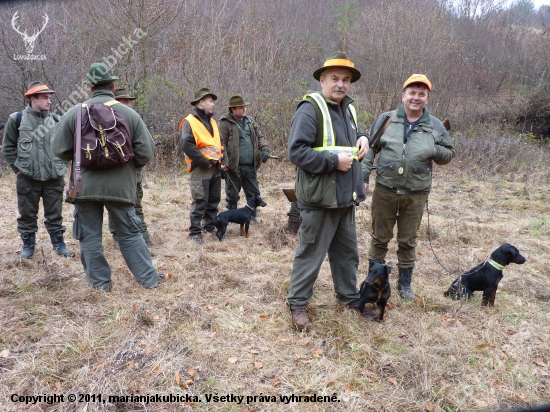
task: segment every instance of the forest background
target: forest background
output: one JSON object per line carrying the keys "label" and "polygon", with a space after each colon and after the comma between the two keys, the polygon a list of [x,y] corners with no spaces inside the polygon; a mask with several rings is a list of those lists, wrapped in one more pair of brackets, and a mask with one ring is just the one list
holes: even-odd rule
{"label": "forest background", "polygon": [[[21,259],[16,223],[17,205],[13,172],[0,158],[0,410],[61,412],[178,411],[412,411],[416,412],[507,411],[544,404],[550,399],[550,204],[548,139],[550,134],[550,6],[534,9],[532,1],[464,0],[104,0],[38,1],[0,2],[0,123],[27,104],[23,96],[29,82],[39,79],[55,90],[52,109],[60,114],[87,96],[81,82],[92,62],[103,61],[137,100],[133,103],[158,143],[155,156],[144,172],[144,212],[155,245],[151,250],[155,267],[167,274],[167,282],[151,292],[138,287],[104,224],[104,249],[113,271],[113,292],[106,294],[88,287],[79,257],[66,260],[54,254],[40,216],[36,253],[32,260]],[[434,188],[419,233],[413,288],[417,294],[414,302],[402,302],[394,292],[382,323],[369,322],[336,304],[328,263],[323,264],[309,309],[313,327],[300,334],[292,328],[286,303],[290,274],[298,239],[286,230],[288,204],[280,188],[292,187],[295,172],[286,155],[288,132],[296,104],[307,90],[320,88],[310,74],[335,50],[345,50],[363,75],[349,93],[355,98],[361,127],[367,129],[378,114],[399,105],[402,82],[413,73],[425,73],[435,86],[428,109],[438,117],[451,119],[456,156],[449,165],[434,168]],[[206,85],[218,95],[216,114],[221,115],[231,94],[242,93],[279,161],[269,161],[258,171],[261,191],[268,204],[260,213],[261,224],[252,226],[249,240],[239,237],[238,228],[230,227],[223,242],[208,238],[202,247],[191,242],[186,231],[191,200],[177,132],[179,121],[190,112],[193,91]],[[514,243],[526,257],[526,264],[507,266],[493,308],[480,308],[480,295],[468,302],[447,300],[442,295],[456,276],[484,261],[500,243]],[[356,209],[360,263],[358,281],[365,279],[370,227],[370,197]],[[25,396],[41,394],[78,395],[83,402],[27,405],[11,398],[14,394]],[[192,400],[148,405],[136,399],[90,397],[94,395],[190,395]],[[336,396],[336,403],[283,402],[280,397],[294,395]],[[72,205],[63,204],[67,246],[78,253],[78,242],[71,237]],[[256,396],[248,403],[207,401],[206,395]],[[14,27],[30,36],[40,30],[31,53]],[[395,289],[396,245],[391,241],[388,262],[394,269],[390,282]]]}
{"label": "forest background", "polygon": [[[239,92],[252,103],[250,110],[269,139],[273,153],[285,156],[289,125],[296,104],[306,91],[319,88],[310,74],[335,50],[345,50],[364,76],[349,93],[356,99],[362,129],[369,127],[377,113],[395,108],[400,100],[401,84],[413,73],[425,73],[435,86],[430,108],[434,115],[452,120],[454,130],[470,136],[480,135],[490,127],[527,134],[530,140],[550,136],[550,5],[535,9],[532,0],[518,0],[511,3],[500,0],[340,0],[283,0],[275,2],[256,0],[153,0],[39,1],[0,4],[3,17],[0,40],[0,118],[5,122],[8,115],[26,105],[23,95],[30,81],[40,79],[55,90],[53,106],[61,114],[83,97],[82,81],[91,62],[101,61],[114,67],[110,71],[121,79],[118,84],[138,98],[135,108],[142,116],[157,141],[164,143],[157,152],[157,159],[174,171],[179,167],[177,125],[189,113],[194,89],[207,86],[219,96],[217,114],[223,113],[228,97]],[[21,35],[9,24],[16,11],[19,31],[31,34],[43,26],[45,12],[50,20],[37,38],[32,54],[45,60],[24,60],[25,50]]]}

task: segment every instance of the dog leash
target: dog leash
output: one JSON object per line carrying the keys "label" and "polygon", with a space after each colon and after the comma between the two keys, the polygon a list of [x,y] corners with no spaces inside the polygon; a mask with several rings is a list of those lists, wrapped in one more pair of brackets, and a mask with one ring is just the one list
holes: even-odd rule
{"label": "dog leash", "polygon": [[453,276],[454,276],[452,272],[445,267],[441,262],[436,253],[433,247],[431,238],[430,221],[430,216],[428,198],[427,196],[426,201],[427,220],[428,222],[428,237],[430,248],[436,260],[441,267],[448,273]]}
{"label": "dog leash", "polygon": [[229,172],[226,172],[226,176],[230,181],[236,191],[239,192],[239,190],[237,190],[236,186],[230,177]]}
{"label": "dog leash", "polygon": [[378,289],[374,284],[370,284],[374,289],[378,291],[378,296],[376,301],[370,303],[375,303],[375,304],[379,303],[379,302],[381,298],[382,292],[389,286],[387,285],[382,288],[383,289]]}

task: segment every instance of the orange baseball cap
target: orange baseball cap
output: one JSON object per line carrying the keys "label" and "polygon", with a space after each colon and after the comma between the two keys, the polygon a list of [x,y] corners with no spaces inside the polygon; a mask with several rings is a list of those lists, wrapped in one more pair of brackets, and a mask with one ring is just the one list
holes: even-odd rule
{"label": "orange baseball cap", "polygon": [[403,89],[404,89],[409,85],[415,83],[421,83],[426,85],[431,92],[432,88],[432,84],[424,74],[414,74],[408,78],[403,85]]}

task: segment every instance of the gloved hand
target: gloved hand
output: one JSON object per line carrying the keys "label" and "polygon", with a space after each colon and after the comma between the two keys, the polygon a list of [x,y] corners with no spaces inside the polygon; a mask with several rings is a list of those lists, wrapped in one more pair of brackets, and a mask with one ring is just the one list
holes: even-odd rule
{"label": "gloved hand", "polygon": [[227,173],[223,170],[221,170],[220,175],[222,180],[226,180],[227,176]]}
{"label": "gloved hand", "polygon": [[266,163],[268,159],[270,156],[270,154],[268,150],[263,150],[261,154],[261,159],[262,163]]}

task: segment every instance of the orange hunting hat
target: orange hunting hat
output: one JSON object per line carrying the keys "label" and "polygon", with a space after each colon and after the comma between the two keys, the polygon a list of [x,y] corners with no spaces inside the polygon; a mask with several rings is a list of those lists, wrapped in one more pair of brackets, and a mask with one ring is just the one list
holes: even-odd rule
{"label": "orange hunting hat", "polygon": [[37,94],[50,93],[55,93],[55,91],[54,90],[50,90],[49,87],[38,81],[34,81],[34,82],[29,83],[27,92],[25,94],[26,97]]}
{"label": "orange hunting hat", "polygon": [[335,67],[344,68],[352,72],[352,76],[351,83],[355,82],[360,79],[361,73],[354,67],[354,63],[348,59],[345,52],[337,51],[329,56],[327,60],[324,63],[323,67],[319,68],[313,72],[313,77],[317,80],[319,80],[322,72],[328,68]]}
{"label": "orange hunting hat", "polygon": [[403,89],[404,89],[409,85],[415,83],[421,83],[427,86],[430,91],[432,90],[432,84],[424,74],[414,74],[408,78],[403,85]]}

